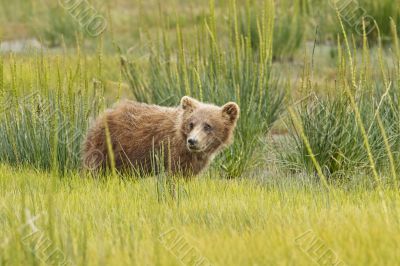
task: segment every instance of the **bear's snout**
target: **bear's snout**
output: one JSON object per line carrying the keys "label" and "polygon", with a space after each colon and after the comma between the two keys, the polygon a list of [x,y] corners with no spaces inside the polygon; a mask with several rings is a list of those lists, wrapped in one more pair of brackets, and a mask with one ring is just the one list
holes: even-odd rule
{"label": "bear's snout", "polygon": [[201,147],[199,146],[199,142],[197,138],[195,137],[189,137],[187,140],[187,146],[188,150],[192,152],[196,152],[201,150]]}
{"label": "bear's snout", "polygon": [[188,145],[191,146],[196,146],[198,141],[196,140],[198,139],[193,138],[189,138],[188,141]]}

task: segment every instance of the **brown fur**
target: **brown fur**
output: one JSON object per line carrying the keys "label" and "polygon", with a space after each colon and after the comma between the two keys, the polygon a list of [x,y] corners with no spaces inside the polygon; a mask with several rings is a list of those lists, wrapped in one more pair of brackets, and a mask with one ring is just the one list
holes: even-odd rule
{"label": "brown fur", "polygon": [[[127,101],[121,103],[113,109],[107,111],[99,117],[89,131],[83,149],[83,162],[85,167],[93,171],[103,170],[109,168],[109,162],[107,144],[106,123],[108,127],[116,169],[121,171],[128,170],[132,168],[139,169],[144,173],[151,173],[154,168],[154,154],[159,155],[164,154],[164,168],[171,173],[180,173],[186,176],[197,174],[207,167],[209,163],[216,154],[232,142],[234,129],[239,115],[239,107],[234,103],[228,103],[222,107],[199,102],[186,96],[182,98],[180,106],[172,108]],[[190,145],[189,139],[196,140],[196,145]]]}

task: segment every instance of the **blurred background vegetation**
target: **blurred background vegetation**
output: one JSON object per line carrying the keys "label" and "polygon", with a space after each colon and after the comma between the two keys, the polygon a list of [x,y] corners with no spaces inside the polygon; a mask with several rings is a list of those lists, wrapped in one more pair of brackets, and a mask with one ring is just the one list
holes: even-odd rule
{"label": "blurred background vegetation", "polygon": [[[115,44],[125,49],[137,45],[138,41],[151,37],[157,37],[161,28],[167,29],[172,38],[175,34],[175,30],[177,23],[184,33],[193,33],[210,14],[208,1],[192,0],[188,1],[180,0],[169,0],[165,1],[155,0],[144,1],[140,0],[88,0],[87,2],[106,18],[109,25],[104,37],[106,52],[115,52]],[[67,45],[75,46],[77,39],[81,38],[85,47],[95,48],[96,39],[87,35],[73,18],[58,2],[78,2],[78,0],[63,1],[37,0],[18,0],[12,1],[0,0],[0,35],[2,40],[11,40],[31,38],[37,38],[50,47],[60,46],[63,39]],[[336,1],[312,0],[275,0],[275,29],[274,42],[275,58],[290,58],[309,41],[313,42],[318,31],[318,40],[323,43],[328,42],[335,42],[337,35],[341,32],[337,19],[335,10],[330,2]],[[396,1],[385,0],[381,1],[366,0],[354,1],[343,9],[343,15],[356,21],[363,14],[361,10],[366,10],[364,14],[373,17],[379,26],[383,40],[391,40],[390,17],[398,24],[400,20],[400,10]],[[243,18],[240,22],[240,30],[244,32],[250,31],[253,36],[253,45],[257,45],[257,25],[256,16],[262,12],[263,1],[253,0],[237,0],[237,7]],[[215,2],[216,29],[229,41],[228,30],[224,25],[223,21],[229,20],[229,10],[232,1],[222,0]],[[356,33],[354,26],[344,23],[348,31]],[[376,41],[377,35],[374,31],[369,37]],[[346,1],[336,0],[337,4],[341,7]],[[355,34],[355,38],[360,40],[361,36]],[[244,16],[249,17],[248,21],[244,20]]]}

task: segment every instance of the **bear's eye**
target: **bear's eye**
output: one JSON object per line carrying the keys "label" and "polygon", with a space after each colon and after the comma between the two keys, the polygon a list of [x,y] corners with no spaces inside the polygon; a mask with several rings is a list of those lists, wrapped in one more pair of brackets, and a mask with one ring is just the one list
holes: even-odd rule
{"label": "bear's eye", "polygon": [[194,123],[192,122],[190,122],[189,127],[189,128],[191,131],[194,127]]}
{"label": "bear's eye", "polygon": [[205,124],[204,126],[204,130],[208,132],[212,130],[212,128],[209,124]]}

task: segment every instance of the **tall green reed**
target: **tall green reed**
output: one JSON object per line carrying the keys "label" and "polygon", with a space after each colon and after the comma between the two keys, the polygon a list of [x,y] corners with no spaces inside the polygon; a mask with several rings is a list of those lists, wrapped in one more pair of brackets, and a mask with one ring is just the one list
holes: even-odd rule
{"label": "tall green reed", "polygon": [[360,6],[364,8],[369,16],[371,16],[376,22],[379,27],[379,35],[377,30],[368,35],[369,40],[378,44],[380,37],[384,43],[389,44],[392,42],[393,38],[391,27],[391,19],[397,24],[395,25],[400,25],[400,12],[399,3],[395,1],[387,0],[376,1],[370,0],[360,0]]}
{"label": "tall green reed", "polygon": [[[280,1],[275,9],[276,10],[273,35],[273,59],[276,60],[293,59],[295,54],[302,44],[306,34],[306,18],[302,13],[302,8],[304,8],[304,3],[299,0],[293,1]],[[248,1],[246,7],[241,9],[239,13],[239,27],[240,33],[251,41],[251,45],[256,52],[259,48],[259,35],[260,17],[266,15],[262,9],[260,10],[257,4],[252,1]],[[232,41],[236,41],[234,37]]]}
{"label": "tall green reed", "polygon": [[4,80],[0,85],[1,93],[0,104],[2,109],[0,113],[0,161],[14,165],[29,165],[41,169],[54,170],[62,174],[68,171],[79,169],[81,164],[80,155],[81,143],[85,135],[90,119],[97,115],[99,111],[103,106],[103,89],[101,83],[97,82],[93,84],[89,81],[90,70],[85,58],[52,57],[41,54],[29,59],[17,58],[11,55],[7,60],[8,66],[3,63],[5,76]]}
{"label": "tall green reed", "polygon": [[[371,51],[368,46],[368,42],[366,32],[364,32],[362,52],[358,52],[354,42],[351,50],[345,33],[344,33],[347,56],[339,45],[339,53],[341,57],[338,63],[338,75],[335,87],[327,90],[340,92],[335,98],[319,96],[315,97],[300,104],[297,109],[304,132],[316,159],[327,176],[332,177],[351,177],[350,172],[363,170],[367,172],[372,170],[377,182],[380,182],[380,173],[391,174],[396,182],[399,163],[400,163],[398,150],[400,131],[399,86],[398,58],[394,58],[394,68],[388,67],[388,60],[384,60],[382,45],[377,49],[375,59],[371,58]],[[286,152],[283,160],[293,168],[302,169],[313,172],[315,168],[310,156],[307,146],[296,127],[292,127],[291,135],[293,147],[292,152]],[[370,66],[372,59],[380,66],[378,73],[372,73]],[[394,40],[393,44],[394,50],[398,50],[398,43]],[[357,54],[362,54],[360,63],[356,61]],[[393,39],[397,40],[397,32],[393,30]],[[309,91],[313,91],[312,83],[308,83]],[[394,23],[391,28],[395,28]]]}

